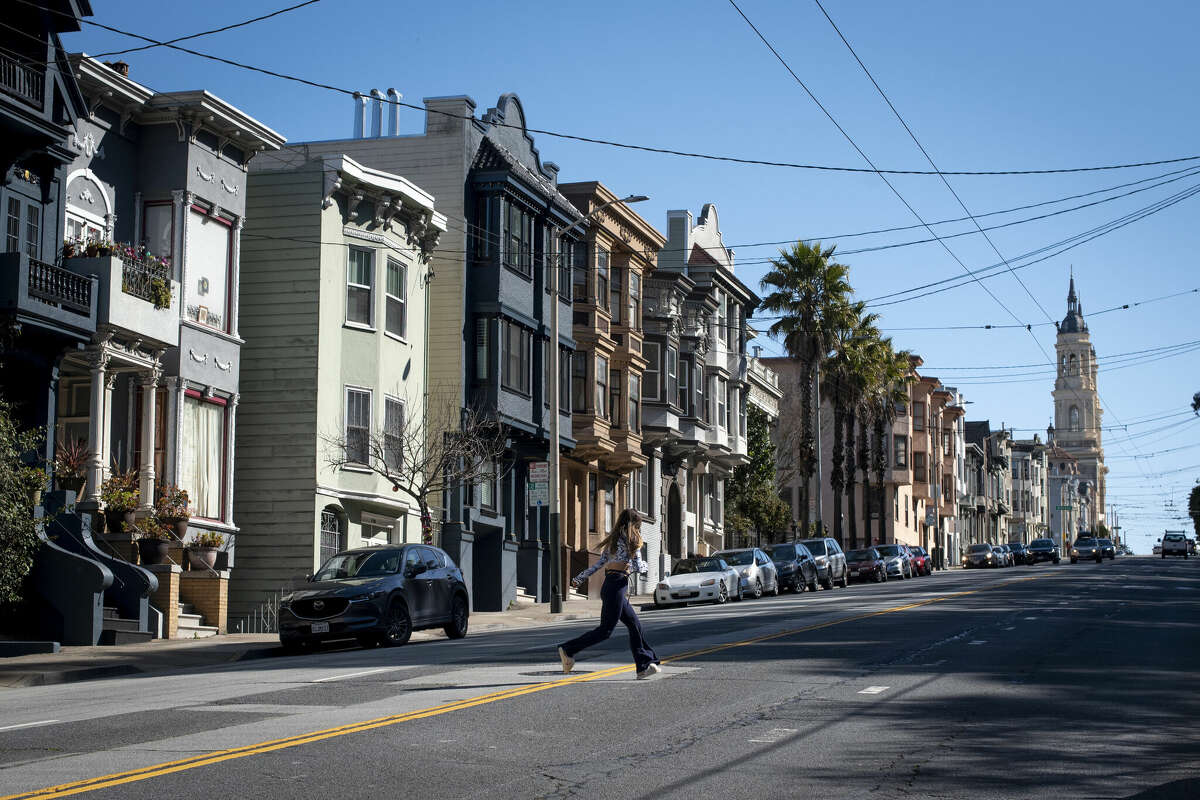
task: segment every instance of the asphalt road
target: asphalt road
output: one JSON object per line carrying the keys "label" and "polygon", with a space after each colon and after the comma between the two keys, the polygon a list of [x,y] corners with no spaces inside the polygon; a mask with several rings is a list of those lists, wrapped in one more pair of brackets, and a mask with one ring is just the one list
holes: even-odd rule
{"label": "asphalt road", "polygon": [[708,607],[643,613],[648,637],[665,663],[661,678],[635,681],[622,627],[608,643],[582,655],[571,677],[560,673],[553,646],[590,626],[579,622],[421,643],[390,650],[344,650],[179,673],[0,691],[0,795],[21,797],[160,798],[588,797],[593,798],[963,797],[980,798],[1200,798],[1200,563],[1135,556],[1104,563],[938,573],[926,578]]}

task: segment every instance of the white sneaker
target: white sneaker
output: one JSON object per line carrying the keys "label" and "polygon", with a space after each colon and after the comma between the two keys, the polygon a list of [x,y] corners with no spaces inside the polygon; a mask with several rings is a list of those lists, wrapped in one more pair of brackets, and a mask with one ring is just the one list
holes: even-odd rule
{"label": "white sneaker", "polygon": [[571,656],[567,655],[564,649],[560,646],[557,651],[562,663],[563,673],[569,673],[572,671],[575,661]]}
{"label": "white sneaker", "polygon": [[643,680],[648,679],[663,672],[661,668],[657,663],[650,663],[645,669],[637,672],[637,680]]}

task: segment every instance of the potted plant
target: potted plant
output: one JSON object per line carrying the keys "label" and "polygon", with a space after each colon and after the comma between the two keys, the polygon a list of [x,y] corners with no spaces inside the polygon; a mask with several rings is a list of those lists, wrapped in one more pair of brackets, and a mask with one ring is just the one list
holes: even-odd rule
{"label": "potted plant", "polygon": [[187,532],[188,521],[190,517],[188,492],[174,485],[167,485],[162,488],[156,501],[154,516],[156,521],[162,525],[174,531],[175,536],[182,540]]}
{"label": "potted plant", "polygon": [[116,248],[113,242],[108,240],[102,240],[97,243],[97,251],[99,256],[108,256],[113,254]]}
{"label": "potted plant", "polygon": [[153,519],[149,519],[136,542],[139,560],[142,565],[154,565],[166,563],[171,535],[169,530],[155,523]]}
{"label": "potted plant", "polygon": [[55,447],[55,454],[53,462],[54,478],[59,489],[74,491],[77,496],[81,493],[86,480],[88,468],[93,454],[82,439],[63,440],[59,439]]}
{"label": "potted plant", "polygon": [[224,541],[224,536],[219,533],[206,531],[198,534],[191,543],[188,550],[188,557],[192,567],[196,569],[211,569],[215,566],[218,550]]}
{"label": "potted plant", "polygon": [[104,505],[104,513],[107,534],[115,534],[122,532],[127,524],[132,526],[134,513],[137,509],[140,496],[136,471],[123,472],[114,464],[110,477],[101,484],[101,500]]}
{"label": "potted plant", "polygon": [[64,242],[62,250],[62,258],[66,259],[74,257],[77,253],[78,243],[75,241],[67,238]]}
{"label": "potted plant", "polygon": [[172,295],[171,288],[168,282],[164,278],[156,277],[150,280],[149,289],[150,300],[156,309],[162,309],[167,308],[171,305]]}

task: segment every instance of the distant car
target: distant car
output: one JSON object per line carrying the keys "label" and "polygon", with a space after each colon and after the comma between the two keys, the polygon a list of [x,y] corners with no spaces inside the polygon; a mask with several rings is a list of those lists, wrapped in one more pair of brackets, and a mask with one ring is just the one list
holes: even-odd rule
{"label": "distant car", "polygon": [[887,544],[885,545],[877,545],[875,548],[884,560],[888,577],[895,577],[901,580],[914,577],[911,559],[904,545],[896,544]]}
{"label": "distant car", "polygon": [[1091,559],[1099,563],[1103,560],[1103,553],[1098,541],[1095,537],[1079,537],[1072,546],[1070,554],[1070,559],[1072,564],[1076,564],[1081,559]]}
{"label": "distant car", "polygon": [[740,577],[737,571],[720,558],[683,558],[675,564],[671,574],[658,583],[654,595],[654,604],[659,607],[696,602],[711,602],[724,605],[729,599],[741,600]]}
{"label": "distant car", "polygon": [[800,541],[813,555],[818,570],[820,582],[828,589],[832,589],[835,583],[839,583],[843,587],[848,586],[848,571],[845,554],[835,539],[827,537],[822,538],[806,539]]}
{"label": "distant car", "polygon": [[966,553],[963,557],[963,568],[971,568],[999,567],[999,562],[997,556],[991,545],[984,543],[970,545]]}
{"label": "distant car", "polygon": [[907,546],[913,566],[914,575],[931,575],[932,571],[932,558],[922,547],[916,546]]}
{"label": "distant car", "polygon": [[1196,541],[1190,538],[1187,540],[1188,550],[1190,554],[1195,555],[1196,553]]}
{"label": "distant car", "polygon": [[1152,553],[1157,555],[1162,553],[1162,547],[1161,543],[1156,543],[1153,547]]}
{"label": "distant car", "polygon": [[998,565],[1002,567],[1009,567],[1014,566],[1012,552],[1007,547],[1007,545],[994,545],[993,550],[997,553]]}
{"label": "distant car", "polygon": [[724,560],[739,573],[740,581],[739,591],[743,597],[748,592],[752,598],[760,598],[766,592],[777,596],[780,592],[778,572],[772,560],[759,548],[742,548],[713,553],[713,557]]}
{"label": "distant car", "polygon": [[1114,543],[1109,539],[1105,538],[1101,538],[1096,540],[1101,549],[1102,556],[1111,560],[1115,559],[1116,552]]}
{"label": "distant car", "polygon": [[818,571],[814,557],[802,543],[782,543],[767,546],[763,548],[774,563],[778,572],[781,587],[798,593],[808,589],[815,592],[818,588]]}
{"label": "distant car", "polygon": [[1046,538],[1040,538],[1032,541],[1025,551],[1030,558],[1029,563],[1034,564],[1044,561],[1051,561],[1056,564],[1060,563],[1060,558],[1056,544],[1052,539]]}
{"label": "distant car", "polygon": [[415,629],[441,627],[450,639],[464,638],[468,627],[468,594],[462,573],[448,554],[432,545],[413,545],[358,548],[338,553],[326,561],[319,571],[307,580],[307,585],[282,596],[278,619],[280,643],[285,649],[296,651],[307,645],[326,640],[355,639],[364,646],[396,646],[405,644]]}
{"label": "distant car", "polygon": [[864,581],[871,580],[877,583],[887,581],[886,563],[882,555],[876,547],[851,550],[846,552],[848,571],[848,580],[853,581]]}
{"label": "distant car", "polygon": [[1162,542],[1161,557],[1165,559],[1168,555],[1177,556],[1183,556],[1186,560],[1189,556],[1186,536],[1181,533],[1168,533],[1163,536]]}
{"label": "distant car", "polygon": [[1011,542],[1007,545],[1012,553],[1015,564],[1020,565],[1026,565],[1034,563],[1030,554],[1024,543],[1018,542]]}

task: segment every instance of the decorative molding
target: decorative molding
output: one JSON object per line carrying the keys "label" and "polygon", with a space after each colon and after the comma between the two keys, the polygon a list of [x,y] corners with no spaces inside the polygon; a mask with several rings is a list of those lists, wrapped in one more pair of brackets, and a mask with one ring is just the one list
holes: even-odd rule
{"label": "decorative molding", "polygon": [[195,170],[197,174],[203,181],[211,183],[215,182],[216,178],[215,173],[205,173],[199,164],[195,165]]}
{"label": "decorative molding", "polygon": [[77,195],[79,199],[86,202],[91,205],[95,205],[95,200],[93,195],[91,192],[89,187],[85,186]]}
{"label": "decorative molding", "polygon": [[321,205],[322,209],[328,209],[333,203],[333,194],[339,190],[342,184],[341,177],[337,172],[326,170],[324,178],[323,200]]}
{"label": "decorative molding", "polygon": [[211,208],[209,212],[209,216],[214,219],[220,218],[222,210],[220,206],[214,204]]}
{"label": "decorative molding", "polygon": [[234,392],[229,396],[228,400],[230,407],[235,407],[238,405],[240,398],[240,393]]}
{"label": "decorative molding", "polygon": [[229,372],[232,366],[232,361],[227,362],[223,362],[217,359],[214,355],[213,362],[216,367],[222,371]]}
{"label": "decorative molding", "polygon": [[78,150],[90,158],[95,158],[104,159],[106,156],[103,146],[98,143],[93,133],[88,132],[81,138],[76,130],[72,135],[69,142]]}
{"label": "decorative molding", "polygon": [[356,221],[358,217],[358,207],[365,196],[363,192],[359,191],[351,195],[348,199],[346,211],[347,218],[352,221]]}
{"label": "decorative molding", "polygon": [[138,378],[138,384],[144,388],[156,388],[162,375],[162,369],[160,365],[156,365],[146,372],[140,374]]}
{"label": "decorative molding", "polygon": [[235,184],[228,184],[222,177],[219,182],[222,188],[228,193],[233,195],[237,195],[240,187]]}
{"label": "decorative molding", "polygon": [[208,358],[208,354],[197,354],[195,350],[189,347],[188,351],[189,355],[195,362],[203,364],[207,362]]}

